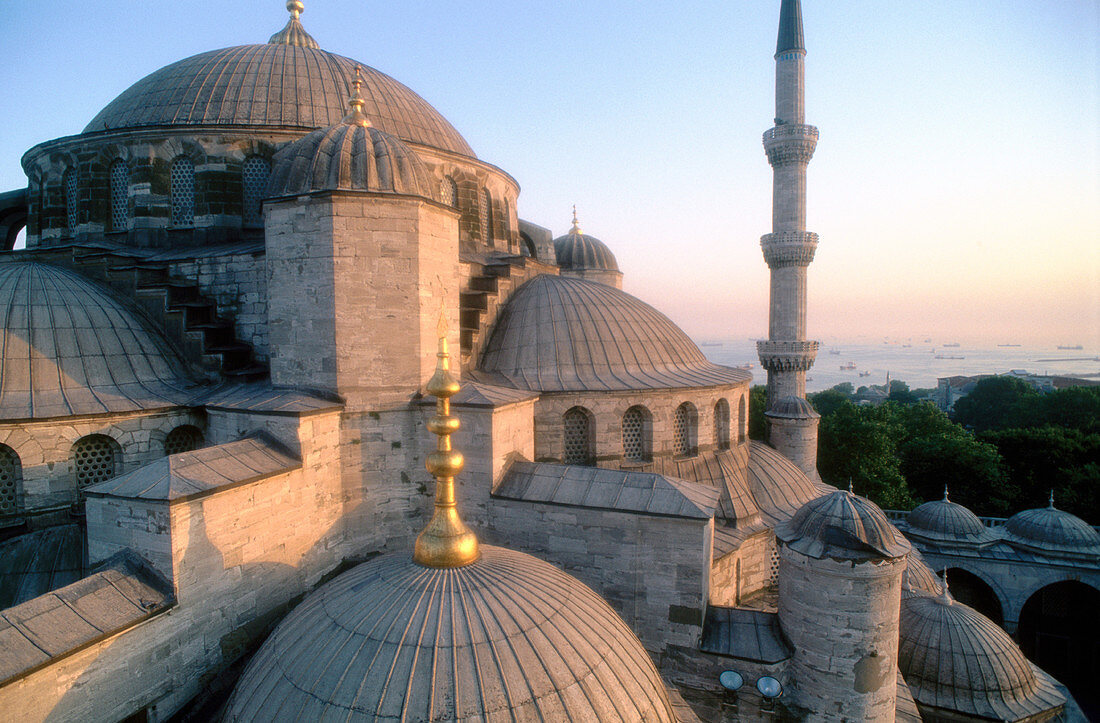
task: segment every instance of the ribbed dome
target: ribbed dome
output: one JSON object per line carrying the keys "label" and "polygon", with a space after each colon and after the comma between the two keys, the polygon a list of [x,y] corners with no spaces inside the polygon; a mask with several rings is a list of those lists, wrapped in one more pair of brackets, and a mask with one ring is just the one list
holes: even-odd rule
{"label": "ribbed dome", "polygon": [[1062,705],[1065,700],[1045,674],[1033,667],[1004,630],[972,608],[945,597],[908,596],[903,598],[900,617],[899,669],[919,704],[997,720],[1015,720]]}
{"label": "ribbed dome", "polygon": [[1047,551],[1089,554],[1100,554],[1100,534],[1083,520],[1065,511],[1054,508],[1052,499],[1049,507],[1022,511],[1011,517],[1004,525],[1005,540]]}
{"label": "ribbed dome", "polygon": [[164,408],[189,403],[193,383],[185,377],[181,365],[164,344],[142,325],[139,320],[96,285],[73,272],[48,265],[21,262],[0,264],[0,312],[5,320],[0,376],[0,420],[35,419]]}
{"label": "ribbed dome", "polygon": [[979,543],[995,539],[992,534],[975,514],[961,505],[949,501],[945,493],[944,499],[925,503],[912,510],[907,517],[908,532],[930,540],[954,542]]}
{"label": "ribbed dome", "polygon": [[821,416],[806,399],[792,395],[779,399],[772,408],[766,411],[766,415],[772,417],[795,419],[809,419],[818,418]]}
{"label": "ribbed dome", "polygon": [[877,505],[850,492],[839,490],[808,502],[790,519],[776,526],[775,535],[792,549],[813,558],[856,559],[884,558],[891,559],[900,557],[911,551],[911,545],[889,521]]}
{"label": "ribbed dome", "polygon": [[620,271],[615,257],[607,246],[597,238],[585,234],[572,232],[554,239],[555,252],[558,265],[563,269],[572,270],[597,270]]}
{"label": "ribbed dome", "polygon": [[430,172],[419,158],[399,139],[375,128],[342,121],[337,125],[315,131],[280,150],[275,156],[267,191],[267,198],[326,190],[356,190],[414,195],[433,199],[433,185]]}
{"label": "ribbed dome", "polygon": [[943,585],[939,578],[926,563],[918,550],[914,546],[907,557],[907,566],[902,577],[902,591],[903,595],[913,594],[918,595],[933,596],[943,594]]}
{"label": "ribbed dome", "polygon": [[280,624],[246,669],[229,704],[227,720],[290,720],[615,720],[674,721],[661,677],[635,635],[602,598],[573,578],[549,564],[523,553],[483,545],[478,562],[458,568],[428,568],[417,565],[406,552],[388,555],[363,564],[343,574],[310,596]]}
{"label": "ribbed dome", "polygon": [[362,66],[364,111],[374,126],[404,140],[474,157],[473,151],[457,131],[429,103],[408,88],[387,75],[347,58],[316,48],[274,43],[246,45],[205,52],[163,67],[132,85],[96,115],[83,132],[159,126],[237,126],[310,130],[338,124],[346,112],[346,103],[357,64]]}
{"label": "ribbed dome", "polygon": [[773,522],[789,519],[806,503],[834,491],[833,487],[812,480],[788,458],[773,448],[761,442],[751,441],[747,471],[750,491],[760,511]]}
{"label": "ribbed dome", "polygon": [[670,320],[648,304],[607,284],[570,277],[539,275],[516,290],[501,311],[492,334],[480,360],[479,369],[493,377],[485,381],[518,388],[542,391],[618,390],[658,388],[698,387],[746,383],[752,379],[747,371],[717,366],[708,361],[696,345]]}

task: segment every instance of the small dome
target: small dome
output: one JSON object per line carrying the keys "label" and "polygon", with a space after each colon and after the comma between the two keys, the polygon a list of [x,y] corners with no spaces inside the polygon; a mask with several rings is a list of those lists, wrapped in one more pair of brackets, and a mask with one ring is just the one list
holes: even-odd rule
{"label": "small dome", "polygon": [[69,270],[37,263],[16,262],[0,264],[0,311],[5,321],[0,373],[0,420],[37,419],[159,409],[187,404],[192,400],[194,383],[184,375],[183,366],[160,338],[145,327],[138,318],[94,283]]}
{"label": "small dome", "polygon": [[927,564],[918,550],[914,547],[910,552],[907,558],[907,566],[902,578],[902,591],[903,595],[915,594],[916,595],[934,596],[943,594],[943,586],[941,580]]}
{"label": "small dome", "polygon": [[660,675],[635,635],[602,598],[575,579],[551,565],[521,552],[481,545],[481,558],[472,564],[448,569],[418,566],[407,552],[378,557],[341,575],[311,595],[281,623],[250,662],[229,703],[226,721],[267,720],[277,710],[281,719],[322,720],[610,720],[675,721]]}
{"label": "small dome", "polygon": [[1032,666],[1005,631],[972,608],[941,595],[936,597],[920,596],[903,597],[900,616],[899,669],[917,702],[922,705],[995,720],[1016,720],[1063,705],[1066,700],[1055,688],[1050,678]]}
{"label": "small dome", "polygon": [[375,128],[349,122],[342,122],[337,125],[315,131],[278,151],[275,156],[267,190],[267,197],[289,196],[323,190],[352,190],[411,195],[433,198],[434,188],[430,173],[422,161],[399,139]]}
{"label": "small dome", "polygon": [[1100,554],[1100,534],[1083,520],[1068,512],[1055,508],[1052,494],[1049,507],[1026,510],[1011,517],[1004,525],[1005,540],[1011,542],[1046,551],[1091,554]]}
{"label": "small dome", "polygon": [[775,527],[776,536],[794,550],[810,557],[859,560],[875,558],[899,558],[910,552],[912,546],[889,521],[877,505],[850,492],[838,490],[808,502],[799,509],[792,518]]}
{"label": "small dome", "polygon": [[619,268],[615,257],[607,246],[597,238],[582,233],[578,221],[574,206],[572,227],[569,233],[554,239],[555,254],[558,266],[565,270],[576,271],[591,270],[619,272]]}
{"label": "small dome", "polygon": [[820,418],[820,415],[806,399],[793,395],[789,395],[778,400],[773,407],[765,412],[766,416],[793,419],[811,419]]}
{"label": "small dome", "polygon": [[978,543],[993,540],[994,536],[973,512],[959,504],[949,501],[946,492],[943,499],[922,504],[910,512],[907,518],[908,532],[923,538],[936,541]]}
{"label": "small dome", "polygon": [[752,377],[747,371],[718,366],[708,361],[696,345],[673,322],[648,304],[610,285],[572,277],[539,275],[516,290],[502,309],[478,365],[481,372],[489,374],[488,383],[539,391],[597,391],[716,386],[748,383]]}

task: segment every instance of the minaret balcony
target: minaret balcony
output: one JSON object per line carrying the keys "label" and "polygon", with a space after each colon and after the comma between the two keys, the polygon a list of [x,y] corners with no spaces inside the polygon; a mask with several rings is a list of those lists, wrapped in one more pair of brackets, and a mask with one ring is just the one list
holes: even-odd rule
{"label": "minaret balcony", "polygon": [[820,345],[819,341],[783,341],[761,340],[757,342],[758,354],[762,367],[768,372],[806,372],[813,366]]}
{"label": "minaret balcony", "polygon": [[784,124],[773,127],[763,134],[763,144],[771,166],[793,163],[808,163],[811,159],[816,148],[819,135],[818,129],[814,126],[802,124]]}
{"label": "minaret balcony", "polygon": [[804,231],[788,231],[784,232],[767,234],[761,237],[761,246],[767,266],[772,269],[793,266],[807,266],[813,261],[818,245],[819,236],[815,233]]}

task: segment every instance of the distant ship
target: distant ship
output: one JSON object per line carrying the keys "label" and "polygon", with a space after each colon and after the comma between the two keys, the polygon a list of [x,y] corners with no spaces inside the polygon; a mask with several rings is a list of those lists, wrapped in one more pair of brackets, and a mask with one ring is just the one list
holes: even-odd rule
{"label": "distant ship", "polygon": [[1077,345],[1061,345],[1057,346],[1057,349],[1062,350],[1082,350],[1083,346],[1079,344]]}
{"label": "distant ship", "polygon": [[835,349],[831,349],[830,348],[829,353],[833,355],[840,355],[842,351]]}
{"label": "distant ship", "polygon": [[931,338],[926,338],[924,341],[924,343],[931,343]]}
{"label": "distant ship", "polygon": [[751,363],[744,363],[746,364],[738,365],[737,368],[746,370],[750,370],[754,368],[754,365]]}
{"label": "distant ship", "polygon": [[857,375],[860,377],[867,377],[871,375],[871,371],[862,371]]}
{"label": "distant ship", "polygon": [[839,370],[854,370],[858,367],[852,362],[849,362],[845,365],[841,365]]}
{"label": "distant ship", "polygon": [[716,342],[712,341],[710,342],[702,342],[701,341],[700,346],[704,347],[721,346],[723,342]]}
{"label": "distant ship", "polygon": [[944,347],[953,348],[961,347],[960,343],[946,343],[941,345]]}
{"label": "distant ship", "polygon": [[1018,344],[1014,344],[1008,343],[1010,344],[999,344],[996,346],[1001,347],[1019,347],[1022,345]]}
{"label": "distant ship", "polygon": [[965,359],[965,356],[955,356],[939,354],[935,356],[936,359],[951,360],[960,360]]}
{"label": "distant ship", "polygon": [[902,345],[902,348],[911,348],[913,344],[909,344],[907,343]]}

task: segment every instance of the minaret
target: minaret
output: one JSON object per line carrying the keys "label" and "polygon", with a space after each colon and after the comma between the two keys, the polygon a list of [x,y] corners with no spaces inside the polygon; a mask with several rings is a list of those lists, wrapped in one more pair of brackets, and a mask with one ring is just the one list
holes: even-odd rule
{"label": "minaret", "polygon": [[[762,237],[761,244],[765,260],[771,270],[770,293],[769,338],[757,344],[762,367],[768,371],[767,394],[768,411],[774,410],[785,398],[805,399],[805,374],[812,367],[819,345],[817,341],[806,341],[806,274],[818,244],[818,235],[805,231],[806,170],[817,143],[818,129],[804,123],[804,44],[800,0],[782,0],[776,56],[776,109],[775,126],[764,134],[763,143],[773,171],[773,232]],[[798,431],[798,443],[788,450],[784,439],[771,438],[772,444],[807,472],[816,476],[817,417],[806,416]],[[784,419],[790,420],[789,405]]]}

